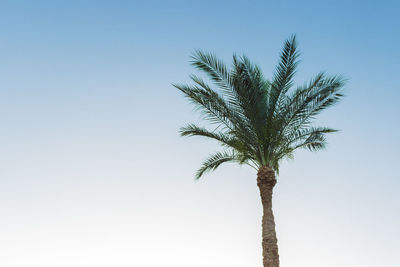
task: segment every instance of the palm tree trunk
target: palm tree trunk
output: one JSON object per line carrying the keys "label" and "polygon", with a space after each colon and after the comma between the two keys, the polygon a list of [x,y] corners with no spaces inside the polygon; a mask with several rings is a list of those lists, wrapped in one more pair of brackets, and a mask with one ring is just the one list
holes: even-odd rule
{"label": "palm tree trunk", "polygon": [[272,209],[272,197],[273,189],[276,183],[276,179],[274,171],[270,168],[266,166],[262,166],[258,171],[257,176],[257,184],[259,188],[263,207],[262,230],[262,237],[263,259],[263,267],[279,267],[279,258],[275,225],[274,217]]}

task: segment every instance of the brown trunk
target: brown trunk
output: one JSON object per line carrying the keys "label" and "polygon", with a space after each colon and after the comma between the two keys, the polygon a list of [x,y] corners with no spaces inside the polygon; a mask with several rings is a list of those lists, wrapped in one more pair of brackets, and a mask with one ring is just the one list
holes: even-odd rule
{"label": "brown trunk", "polygon": [[263,207],[262,230],[262,237],[263,259],[263,267],[279,267],[279,258],[275,225],[274,217],[272,209],[272,197],[273,189],[276,183],[276,179],[274,171],[270,168],[266,166],[262,166],[258,171],[257,176],[257,184],[259,188]]}

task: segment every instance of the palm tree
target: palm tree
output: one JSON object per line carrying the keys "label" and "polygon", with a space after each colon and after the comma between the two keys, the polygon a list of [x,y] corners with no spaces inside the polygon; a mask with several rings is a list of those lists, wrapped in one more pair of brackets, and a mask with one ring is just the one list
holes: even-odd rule
{"label": "palm tree", "polygon": [[262,230],[263,267],[279,267],[279,259],[274,217],[272,209],[272,199],[273,189],[277,181],[276,176],[279,172],[279,163],[286,158],[292,158],[295,150],[302,148],[315,151],[325,148],[326,143],[325,134],[337,131],[327,127],[315,127],[313,123],[317,115],[322,111],[338,102],[342,97],[341,91],[345,81],[341,76],[330,76],[322,72],[318,74],[307,84],[293,88],[293,79],[298,63],[297,38],[293,35],[285,41],[278,64],[271,80],[266,80],[258,66],[250,62],[246,56],[238,57],[234,55],[232,66],[229,70],[221,60],[217,59],[213,54],[196,51],[192,57],[192,65],[207,75],[210,80],[219,90],[214,90],[204,80],[197,76],[190,75],[193,85],[174,84],[202,113],[205,119],[215,126],[210,129],[191,124],[180,129],[181,136],[199,136],[211,138],[219,142],[224,149],[210,156],[204,162],[195,175],[198,180],[204,173],[214,170],[226,162],[235,162],[239,164],[246,164],[257,170],[257,182],[260,192],[263,209]]}

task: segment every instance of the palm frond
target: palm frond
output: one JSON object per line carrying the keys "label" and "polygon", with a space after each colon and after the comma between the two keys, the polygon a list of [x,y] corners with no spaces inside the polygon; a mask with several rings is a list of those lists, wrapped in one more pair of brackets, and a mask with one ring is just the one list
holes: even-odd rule
{"label": "palm frond", "polygon": [[302,148],[306,148],[310,150],[311,151],[316,151],[324,149],[326,146],[326,140],[325,136],[321,133],[316,132],[312,134],[303,142],[294,147],[294,149]]}
{"label": "palm frond", "polygon": [[224,151],[222,152],[218,152],[210,156],[205,160],[200,168],[196,173],[195,178],[196,180],[200,179],[203,174],[207,172],[212,171],[216,169],[222,164],[226,162],[230,162],[234,161],[238,162],[239,160],[236,154],[232,151]]}
{"label": "palm frond", "polygon": [[245,153],[252,150],[249,146],[240,139],[236,137],[235,137],[228,133],[216,132],[212,132],[204,128],[198,126],[194,124],[190,124],[186,126],[181,128],[180,131],[181,136],[198,136],[205,137],[216,140],[217,141],[222,145],[228,147],[229,147],[239,152]]}
{"label": "palm frond", "polygon": [[259,67],[251,63],[249,59],[245,56],[240,57],[234,56],[233,61],[233,70],[232,75],[236,101],[240,106],[243,111],[243,114],[251,125],[259,139],[262,139],[263,132],[262,128],[265,127],[267,115],[266,104],[270,84],[265,80]]}
{"label": "palm frond", "polygon": [[[313,137],[317,136],[323,136],[324,134],[331,133],[339,131],[338,130],[326,127],[310,127],[305,129],[296,131],[287,137],[287,141],[285,145],[286,146],[298,147],[296,146],[300,144],[301,144],[306,140],[312,140]],[[308,138],[312,137],[311,139]]]}
{"label": "palm frond", "polygon": [[310,82],[308,86],[299,87],[291,96],[289,96],[281,115],[283,118],[283,129],[282,134],[286,134],[287,132],[310,124],[315,117],[317,115],[323,110],[339,101],[344,96],[341,92],[345,82],[345,79],[340,76],[328,76],[324,73],[320,73]]}
{"label": "palm frond", "polygon": [[293,35],[285,41],[280,58],[280,60],[273,76],[273,80],[269,100],[269,105],[271,108],[271,116],[278,111],[282,103],[286,93],[289,90],[293,83],[293,78],[295,74],[298,63],[299,52],[297,50],[297,44],[296,37],[297,36]]}
{"label": "palm frond", "polygon": [[192,54],[192,59],[191,64],[198,69],[206,73],[218,86],[227,90],[230,90],[231,86],[231,79],[230,74],[228,70],[223,61],[217,58],[214,54],[208,53],[199,50]]}
{"label": "palm frond", "polygon": [[234,122],[232,118],[232,112],[227,106],[224,100],[214,91],[209,88],[205,89],[194,85],[195,86],[173,84],[173,86],[180,90],[194,105],[203,112],[204,118],[208,120],[213,123],[221,123],[223,126],[233,130],[234,126]]}

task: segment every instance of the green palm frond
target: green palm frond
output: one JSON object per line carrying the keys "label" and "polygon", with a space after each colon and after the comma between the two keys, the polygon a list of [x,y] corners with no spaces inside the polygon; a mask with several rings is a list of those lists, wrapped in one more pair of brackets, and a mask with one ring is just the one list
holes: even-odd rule
{"label": "green palm frond", "polygon": [[322,133],[318,132],[313,132],[315,133],[310,134],[307,139],[303,142],[294,147],[294,149],[301,148],[306,148],[310,150],[311,151],[317,151],[325,148],[326,146],[326,139],[324,135]]}
{"label": "green palm frond", "polygon": [[191,78],[197,85],[190,86],[188,85],[173,85],[185,94],[185,96],[191,100],[202,113],[205,119],[212,123],[220,125],[223,129],[228,130],[230,134],[245,142],[247,146],[250,150],[255,150],[258,141],[257,136],[250,124],[236,109],[231,107],[220,95],[213,90],[201,79],[196,76],[192,75]]}
{"label": "green palm frond", "polygon": [[175,84],[173,86],[180,90],[197,108],[201,110],[205,118],[206,119],[213,123],[221,123],[225,127],[232,129],[234,128],[234,122],[231,110],[227,106],[224,100],[214,91],[209,88],[207,89],[201,88],[198,86],[181,85]]}
{"label": "green palm frond", "polygon": [[260,128],[265,125],[267,116],[267,108],[266,104],[270,83],[265,80],[259,67],[251,63],[249,59],[245,56],[239,58],[235,56],[233,58],[233,65],[234,67],[232,76],[236,99],[240,106],[246,119],[254,126],[257,133],[260,134]]}
{"label": "green palm frond", "polygon": [[323,136],[324,134],[331,133],[339,131],[338,130],[326,127],[310,127],[302,130],[298,130],[293,133],[290,136],[289,134],[287,142],[288,143],[284,144],[295,148],[302,144],[307,140],[309,141],[314,139],[313,138],[316,136]]}
{"label": "green palm frond", "polygon": [[284,100],[286,92],[290,89],[293,84],[293,78],[296,72],[299,61],[298,62],[299,53],[297,50],[297,44],[296,37],[297,36],[293,35],[285,41],[280,58],[280,60],[273,76],[273,80],[269,100],[269,104],[271,108],[271,116],[276,112],[278,112]]}
{"label": "green palm frond", "polygon": [[216,169],[222,164],[226,162],[236,162],[240,161],[236,154],[232,151],[224,151],[222,152],[218,152],[210,156],[205,160],[200,168],[196,173],[195,178],[196,180],[200,178],[204,173],[215,170]]}
{"label": "green palm frond", "polygon": [[281,135],[284,135],[291,131],[310,125],[315,117],[317,115],[323,110],[339,101],[343,97],[341,90],[344,85],[345,81],[342,77],[338,76],[327,77],[324,73],[320,73],[310,82],[308,86],[299,87],[292,95],[288,96],[287,100],[280,114],[282,124],[280,127],[283,129]]}
{"label": "green palm frond", "polygon": [[242,140],[238,138],[233,136],[232,134],[219,132],[213,132],[206,129],[198,126],[194,124],[190,124],[180,129],[181,136],[198,136],[207,137],[215,140],[219,142],[223,145],[241,152],[246,153],[246,151],[252,151],[252,149],[245,144]]}
{"label": "green palm frond", "polygon": [[293,82],[293,78],[296,71],[296,68],[299,62],[298,61],[299,53],[297,50],[297,44],[296,37],[297,36],[293,35],[286,40],[280,57],[280,61],[276,69],[274,76],[274,81],[273,83],[276,88],[280,90],[284,93],[289,89]]}
{"label": "green palm frond", "polygon": [[231,79],[230,74],[227,68],[224,63],[213,54],[204,52],[198,50],[191,56],[192,60],[191,64],[200,70],[206,73],[219,87],[224,88],[228,90],[231,88]]}

